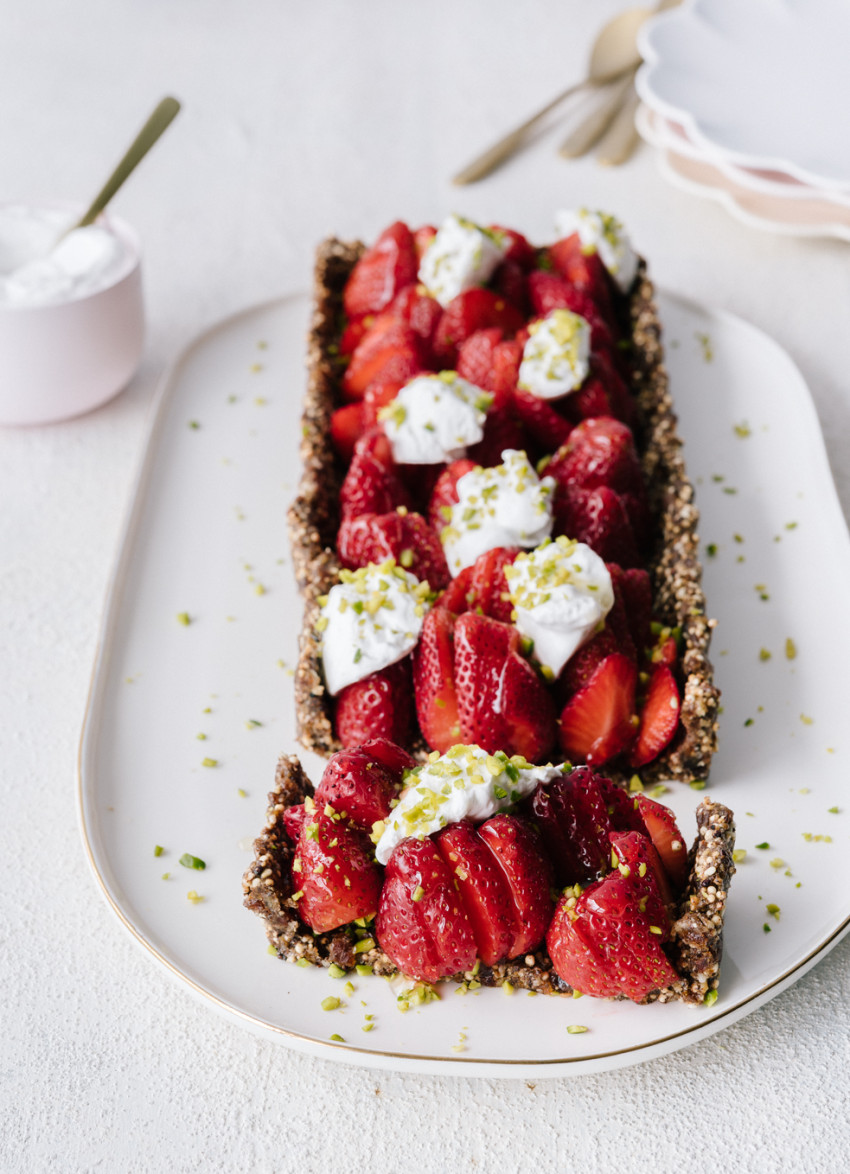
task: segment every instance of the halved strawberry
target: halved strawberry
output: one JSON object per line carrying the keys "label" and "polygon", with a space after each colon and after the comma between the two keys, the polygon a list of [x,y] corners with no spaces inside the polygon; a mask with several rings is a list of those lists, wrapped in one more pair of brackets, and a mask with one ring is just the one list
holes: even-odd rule
{"label": "halved strawberry", "polygon": [[600,783],[613,829],[618,832],[633,831],[648,835],[647,829],[638,809],[636,796],[628,793],[623,789],[617,786],[609,779],[601,778]]}
{"label": "halved strawberry", "polygon": [[531,810],[540,828],[560,884],[584,883],[596,878],[610,868],[609,838],[612,826],[599,777],[588,767],[577,767],[567,774],[548,782],[538,784],[531,801]]}
{"label": "halved strawberry", "polygon": [[572,429],[572,424],[553,407],[551,403],[520,387],[515,387],[512,392],[513,409],[528,436],[538,447],[541,452],[550,452],[564,443]]}
{"label": "halved strawberry", "polygon": [[304,823],[299,836],[292,868],[293,889],[301,894],[298,903],[298,912],[301,919],[316,932],[327,932],[356,919],[371,916],[378,909],[381,893],[382,877],[366,839],[357,831],[316,809]]}
{"label": "halved strawberry", "polygon": [[527,448],[525,430],[517,419],[510,405],[506,407],[491,407],[488,411],[483,430],[484,434],[482,440],[467,449],[468,457],[482,467],[493,467],[502,463],[502,453],[507,449],[523,451]]}
{"label": "halved strawberry", "polygon": [[344,309],[349,318],[380,311],[386,307],[403,287],[415,281],[418,265],[413,235],[403,222],[397,221],[382,232],[373,246],[365,251],[356,263],[346,284],[343,296]]}
{"label": "halved strawberry", "polygon": [[687,860],[688,856],[687,847],[671,810],[640,792],[636,797],[638,809],[654,845],[660,856],[675,891],[679,893],[687,881],[688,871]]}
{"label": "halved strawberry", "polygon": [[420,372],[424,367],[421,341],[418,335],[407,325],[390,313],[386,313],[377,317],[354,351],[342,377],[342,391],[348,399],[361,399],[370,383],[380,380],[384,382],[397,381],[406,382]]}
{"label": "halved strawberry", "polygon": [[637,669],[633,661],[619,653],[613,653],[604,659],[597,667],[586,685],[569,700],[562,711],[558,724],[560,745],[569,759],[586,762],[590,765],[601,765],[627,750],[635,738],[634,705]]}
{"label": "halved strawberry", "polygon": [[455,875],[461,898],[472,927],[478,955],[483,963],[490,966],[509,956],[515,933],[515,908],[511,891],[506,876],[487,844],[471,822],[464,821],[448,825],[434,837],[434,842],[442,858]]}
{"label": "halved strawberry", "polygon": [[669,878],[658,852],[648,834],[635,831],[610,833],[611,861],[624,875],[632,874],[637,880],[647,882],[649,895],[644,911],[648,913],[653,924],[660,918],[668,918],[674,901]]}
{"label": "halved strawberry", "polygon": [[533,827],[520,818],[506,814],[497,814],[481,825],[478,830],[480,836],[491,852],[506,879],[513,902],[514,920],[511,943],[508,950],[509,959],[537,949],[543,939],[552,913],[552,902],[550,891],[552,880],[551,866]]}
{"label": "halved strawberry", "polygon": [[371,738],[380,737],[398,744],[407,744],[412,713],[412,691],[410,669],[410,657],[406,658],[353,683],[340,691],[336,699],[335,716],[335,728],[342,745],[347,748],[357,746]]}
{"label": "halved strawberry", "polygon": [[403,773],[414,768],[416,764],[411,755],[402,747],[383,737],[369,738],[358,749],[381,765],[390,775],[394,783],[401,785],[403,778]]}
{"label": "halved strawberry", "polygon": [[657,664],[652,670],[646,695],[640,715],[640,723],[637,738],[630,754],[630,764],[635,767],[641,767],[654,759],[671,741],[678,727],[681,705],[678,688],[671,669],[665,664]]}
{"label": "halved strawberry", "polygon": [[491,231],[501,235],[505,244],[504,259],[517,263],[527,270],[533,269],[537,259],[537,250],[522,233],[510,228],[506,228],[500,225],[490,225]]}
{"label": "halved strawberry", "polygon": [[339,354],[346,356],[353,354],[362,339],[371,328],[375,320],[375,314],[367,314],[351,320],[346,325],[341,336],[339,346]]}
{"label": "halved strawberry", "polygon": [[355,518],[346,518],[342,522],[337,535],[337,550],[342,564],[349,569],[355,569],[371,562],[379,563],[391,557],[422,581],[427,580],[432,590],[438,590],[448,584],[450,578],[442,546],[438,537],[420,514],[396,511],[382,514],[363,514]]}
{"label": "halved strawberry", "polygon": [[370,429],[378,426],[379,414],[380,410],[396,399],[399,393],[409,380],[403,379],[388,379],[378,378],[367,386],[362,399],[364,429]]}
{"label": "halved strawberry", "polygon": [[285,829],[290,839],[297,844],[303,824],[307,820],[310,815],[305,804],[302,803],[297,805],[291,805],[285,808],[282,816]]}
{"label": "halved strawberry", "polygon": [[416,249],[417,259],[421,261],[422,256],[433,240],[437,233],[437,228],[432,225],[424,225],[413,232],[415,251]]}
{"label": "halved strawberry", "polygon": [[509,755],[520,754],[532,762],[543,762],[554,744],[555,728],[554,704],[550,695],[532,667],[521,655],[521,638],[515,627],[467,611],[455,623],[454,671],[462,740],[479,745],[490,753],[502,750]]}
{"label": "halved strawberry", "polygon": [[367,454],[373,457],[390,470],[396,471],[397,467],[394,460],[391,443],[382,428],[373,426],[369,428],[360,436],[355,447],[355,452]]}
{"label": "halved strawberry", "polygon": [[456,368],[458,374],[475,385],[485,390],[493,391],[492,384],[494,352],[495,348],[503,339],[503,332],[498,326],[476,331],[463,341],[458,348]]}
{"label": "halved strawberry", "polygon": [[348,818],[351,824],[370,832],[375,822],[386,819],[391,809],[391,801],[398,796],[394,778],[376,761],[358,747],[333,753],[328,761],[314,796],[316,804],[322,811],[327,803],[337,812]]}
{"label": "halved strawberry", "polygon": [[329,426],[331,439],[335,449],[344,462],[348,463],[352,458],[357,441],[363,433],[365,427],[364,420],[363,405],[359,402],[355,402],[343,406],[332,413]]}
{"label": "halved strawberry", "polygon": [[407,325],[420,339],[424,348],[424,356],[430,356],[433,340],[437,325],[442,314],[442,308],[437,301],[426,293],[423,286],[411,285],[401,291],[391,305],[390,312]]}
{"label": "halved strawberry", "polygon": [[479,555],[472,567],[467,596],[467,606],[461,610],[477,610],[485,615],[508,624],[511,623],[513,605],[509,596],[509,588],[505,573],[505,567],[513,563],[520,552],[520,547],[496,547]]}
{"label": "halved strawberry", "polygon": [[595,250],[586,250],[577,234],[575,233],[549,246],[548,253],[556,269],[566,280],[569,284],[588,292],[607,319],[614,320],[611,283],[607,270]]}
{"label": "halved strawberry", "polygon": [[638,655],[642,655],[651,643],[651,627],[652,593],[648,572],[641,568],[630,568],[621,571],[615,590],[623,601],[630,632]]}
{"label": "halved strawberry", "polygon": [[473,567],[470,566],[462,569],[438,598],[434,605],[435,608],[447,610],[457,615],[470,609],[470,596]]}
{"label": "halved strawberry", "polygon": [[606,486],[620,493],[643,491],[644,483],[633,434],[627,425],[607,415],[602,418],[587,418],[575,426],[566,441],[555,454],[546,471],[562,485],[590,489]]}
{"label": "halved strawberry", "polygon": [[494,404],[502,405],[501,397],[503,394],[509,404],[512,399],[512,393],[517,383],[519,367],[522,360],[524,341],[518,336],[513,339],[504,339],[495,346],[493,353],[493,364],[491,378],[491,389],[495,397]]}
{"label": "halved strawberry", "polygon": [[380,514],[388,513],[400,506],[409,507],[412,503],[405,487],[392,470],[368,453],[355,453],[341,487],[339,499],[342,519],[353,518],[365,513]]}
{"label": "halved strawberry", "polygon": [[417,716],[423,736],[430,747],[443,753],[461,740],[457,698],[454,682],[454,616],[447,610],[439,607],[431,610],[425,617],[419,642],[413,653],[413,679]]}
{"label": "halved strawberry", "polygon": [[623,496],[607,486],[587,489],[559,484],[556,488],[553,503],[554,524],[553,536],[564,535],[587,544],[607,563],[615,563],[627,569],[640,563],[640,554]]}
{"label": "halved strawberry", "polygon": [[525,324],[522,313],[502,296],[481,286],[475,286],[457,295],[446,307],[438,324],[434,339],[434,355],[444,364],[453,365],[456,360],[458,347],[476,331],[492,327],[498,327],[511,336]]}
{"label": "halved strawberry", "polygon": [[376,935],[381,948],[402,972],[412,978],[430,983],[473,967],[476,956],[476,945],[470,921],[462,904],[453,870],[446,864],[432,840],[404,839],[394,850],[387,864],[376,924]]}
{"label": "halved strawberry", "polygon": [[579,993],[599,998],[613,998],[621,994],[621,988],[603,955],[594,948],[589,936],[584,934],[583,925],[576,912],[577,897],[573,893],[561,896],[546,935],[546,944],[556,973]]}
{"label": "halved strawberry", "polygon": [[427,513],[428,522],[437,534],[448,524],[452,506],[458,502],[459,498],[457,483],[460,478],[475,468],[475,462],[467,458],[461,458],[452,462],[440,473],[430,497]]}
{"label": "halved strawberry", "polygon": [[505,259],[498,266],[491,279],[491,286],[512,305],[516,307],[524,316],[528,315],[531,309],[531,305],[528,293],[528,271],[519,263],[510,259]]}

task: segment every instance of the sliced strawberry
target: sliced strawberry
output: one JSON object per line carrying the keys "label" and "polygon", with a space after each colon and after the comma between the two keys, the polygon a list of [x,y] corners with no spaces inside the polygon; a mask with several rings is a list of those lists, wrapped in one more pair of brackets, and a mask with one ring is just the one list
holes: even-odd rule
{"label": "sliced strawberry", "polygon": [[473,565],[468,592],[467,607],[461,610],[476,610],[492,618],[507,624],[511,623],[513,605],[509,596],[509,588],[505,573],[505,567],[513,563],[520,552],[520,547],[496,547],[480,555]]}
{"label": "sliced strawberry", "polygon": [[475,462],[467,458],[461,458],[452,462],[440,473],[430,497],[427,512],[428,522],[437,534],[448,524],[452,505],[456,505],[459,499],[457,483],[461,477],[475,468]]}
{"label": "sliced strawberry", "polygon": [[437,228],[432,225],[425,225],[414,231],[414,245],[418,260],[421,260],[422,256],[433,240],[437,233]]}
{"label": "sliced strawberry", "polygon": [[492,287],[512,305],[518,309],[526,318],[531,310],[531,305],[528,293],[528,274],[526,269],[516,261],[505,259],[496,269],[491,280]]}
{"label": "sliced strawberry", "polygon": [[522,388],[515,387],[512,393],[514,411],[526,432],[542,452],[550,452],[564,444],[572,428],[572,423],[563,416],[547,401]]}
{"label": "sliced strawberry", "polygon": [[356,263],[348,280],[343,295],[344,309],[349,318],[383,310],[403,287],[410,284],[416,280],[418,264],[413,235],[403,222],[397,221],[384,230],[372,247],[366,250]]}
{"label": "sliced strawberry", "polygon": [[473,967],[476,956],[475,940],[470,922],[461,902],[453,871],[444,861],[432,840],[405,839],[395,848],[387,864],[376,925],[376,935],[381,948],[402,972],[412,978],[430,983]]}
{"label": "sliced strawberry", "polygon": [[572,487],[565,489],[560,483],[556,488],[553,503],[554,522],[553,536],[564,535],[587,544],[605,561],[627,568],[637,565],[640,561],[638,546],[622,495],[606,486],[590,489]]}
{"label": "sliced strawberry", "polygon": [[637,797],[638,809],[654,845],[660,856],[675,891],[680,892],[687,882],[688,870],[687,859],[688,855],[687,848],[672,811],[665,806],[640,793]]}
{"label": "sliced strawberry", "polygon": [[365,513],[374,514],[387,514],[400,506],[409,507],[412,503],[405,487],[392,470],[368,453],[355,453],[340,490],[340,505],[342,518],[353,518]]}
{"label": "sliced strawberry", "polygon": [[558,778],[538,785],[531,800],[531,810],[540,828],[560,884],[584,883],[606,872],[610,866],[609,838],[612,827],[599,777],[588,767],[579,767]]}
{"label": "sliced strawberry", "polygon": [[456,877],[461,899],[471,924],[478,954],[482,962],[490,966],[508,957],[515,937],[515,907],[511,890],[505,874],[488,846],[471,823],[464,821],[451,824],[434,836],[434,842],[441,856]]}
{"label": "sliced strawberry", "polygon": [[438,302],[427,294],[422,286],[411,285],[402,290],[394,300],[389,311],[408,326],[420,339],[425,349],[425,356],[430,355],[437,324],[442,314],[442,308]]}
{"label": "sliced strawberry", "polygon": [[643,491],[644,485],[640,463],[631,430],[623,423],[610,417],[584,419],[573,428],[567,440],[555,454],[545,471],[566,487],[573,486],[587,490],[605,486],[621,493]]}
{"label": "sliced strawberry", "polygon": [[638,882],[644,882],[647,887],[647,902],[644,909],[649,915],[652,923],[665,924],[673,903],[673,896],[668,876],[657,850],[648,835],[635,831],[611,833],[610,840],[613,864],[625,875],[631,874]]}
{"label": "sliced strawberry", "polygon": [[593,350],[590,360],[590,376],[600,382],[605,389],[609,406],[609,414],[626,423],[630,428],[634,428],[637,422],[637,417],[635,401],[624,376],[628,376],[629,372],[628,366],[623,361],[618,350],[601,346]]}
{"label": "sliced strawberry", "polygon": [[434,607],[447,610],[457,615],[470,609],[470,596],[473,567],[470,566],[462,569],[436,601]]}
{"label": "sliced strawberry", "polygon": [[316,805],[323,810],[327,803],[337,812],[347,817],[351,824],[370,832],[374,823],[386,819],[391,809],[391,801],[398,796],[394,778],[381,765],[362,750],[353,748],[331,754],[314,795]]}
{"label": "sliced strawberry", "polygon": [[296,805],[292,805],[285,808],[282,816],[285,829],[290,839],[297,844],[303,824],[307,819],[310,814],[307,809],[304,803]]}
{"label": "sliced strawberry", "polygon": [[343,520],[337,535],[337,550],[342,564],[349,569],[355,569],[371,562],[379,563],[391,557],[422,581],[428,581],[432,590],[438,590],[447,585],[450,578],[442,546],[438,537],[420,514],[396,511],[382,514],[366,514]]}
{"label": "sliced strawberry", "polygon": [[641,714],[637,738],[630,755],[630,765],[640,767],[656,758],[670,743],[678,727],[681,705],[678,688],[671,669],[664,664],[658,664],[653,668]]}
{"label": "sliced strawberry", "polygon": [[621,994],[621,988],[606,960],[585,937],[576,909],[577,897],[568,893],[559,900],[546,937],[547,948],[556,973],[579,993],[599,998],[613,998]]}
{"label": "sliced strawberry", "polygon": [[615,831],[620,832],[634,831],[648,836],[647,828],[639,812],[636,797],[617,786],[609,779],[601,778],[600,783],[611,823]]}
{"label": "sliced strawberry", "polygon": [[360,402],[345,405],[332,413],[329,427],[331,439],[335,449],[344,462],[348,463],[352,458],[357,442],[365,428],[363,406]]}
{"label": "sliced strawberry", "polygon": [[503,332],[498,326],[476,331],[463,341],[458,349],[456,368],[458,374],[480,388],[491,391],[495,348],[503,340]]}
{"label": "sliced strawberry", "polygon": [[434,353],[443,364],[453,365],[456,359],[459,346],[476,331],[492,327],[498,327],[511,336],[524,325],[523,314],[500,294],[480,286],[475,286],[460,293],[446,307],[438,325],[434,340]]}
{"label": "sliced strawberry", "polygon": [[468,455],[475,463],[484,467],[493,467],[502,463],[502,453],[508,449],[523,451],[527,448],[525,431],[513,412],[511,406],[499,408],[493,406],[488,411],[482,440],[467,449]]}
{"label": "sliced strawberry", "polygon": [[559,738],[561,746],[568,758],[586,762],[590,765],[599,765],[628,750],[634,739],[635,729],[634,707],[637,669],[633,661],[619,653],[614,653],[605,658],[597,667],[587,684],[566,703],[559,720]]}
{"label": "sliced strawberry", "polygon": [[390,775],[394,783],[401,784],[404,772],[413,769],[416,764],[411,755],[402,747],[382,737],[368,739],[358,749],[382,766]]}
{"label": "sliced strawberry", "polygon": [[640,656],[651,644],[651,625],[652,593],[648,572],[641,568],[631,568],[622,571],[616,590],[623,600],[627,620],[635,647]]}
{"label": "sliced strawberry", "polygon": [[412,688],[410,670],[410,657],[406,658],[353,683],[340,691],[336,699],[335,724],[337,735],[345,748],[354,747],[372,738],[381,737],[398,744],[407,744],[412,714]]}
{"label": "sliced strawberry", "polygon": [[367,454],[373,457],[391,471],[397,470],[392,451],[391,443],[381,427],[371,427],[365,431],[358,440],[354,452]]}
{"label": "sliced strawberry", "polygon": [[537,259],[537,251],[524,235],[515,230],[498,225],[490,225],[491,231],[501,235],[505,244],[504,259],[515,262],[527,270],[533,269]]}
{"label": "sliced strawberry", "polygon": [[508,957],[515,957],[535,950],[543,940],[552,913],[552,900],[550,894],[552,879],[551,867],[533,827],[518,817],[499,813],[481,825],[478,830],[480,836],[489,849],[507,881],[514,907],[513,939],[508,950]]}
{"label": "sliced strawberry", "polygon": [[622,993],[635,1002],[641,1002],[652,991],[675,982],[679,978],[662,949],[662,944],[669,936],[669,927],[663,909],[650,912],[645,884],[631,875],[625,876],[618,870],[585,890],[577,900],[574,908],[582,935],[604,960],[615,976]]}
{"label": "sliced strawberry", "polygon": [[566,698],[572,696],[587,684],[601,662],[611,654],[620,653],[636,663],[636,658],[632,642],[627,632],[627,643],[619,638],[615,626],[607,622],[604,628],[576,651],[564,667],[558,684],[558,695]]}
{"label": "sliced strawberry", "polygon": [[423,736],[430,747],[443,753],[460,741],[460,730],[457,698],[454,683],[454,616],[447,610],[439,607],[431,610],[425,617],[419,642],[413,654],[413,678],[417,716]]}
{"label": "sliced strawberry", "polygon": [[381,871],[375,863],[368,841],[362,834],[317,809],[302,826],[293,863],[293,889],[302,893],[298,901],[298,912],[301,919],[316,932],[327,932],[356,919],[370,916],[378,910],[382,880]]}
{"label": "sliced strawberry", "polygon": [[613,409],[611,400],[602,382],[591,374],[585,380],[581,387],[571,393],[563,400],[562,409],[565,416],[575,425],[589,418],[616,418],[617,414]]}
{"label": "sliced strawberry", "polygon": [[517,383],[519,369],[522,359],[524,342],[518,335],[515,339],[504,339],[496,345],[493,352],[493,363],[490,388],[495,397],[494,404],[502,405],[501,395],[507,396],[507,402],[511,402],[514,389]]}
{"label": "sliced strawberry", "polygon": [[341,336],[339,346],[339,354],[347,356],[353,354],[360,342],[373,325],[375,320],[375,315],[367,314],[347,322]]}
{"label": "sliced strawberry", "polygon": [[662,634],[651,652],[650,660],[653,665],[662,665],[672,670],[676,663],[678,656],[678,645],[675,636],[671,634],[666,636]]}
{"label": "sliced strawberry", "polygon": [[515,628],[485,616],[468,612],[458,617],[455,626],[454,672],[462,741],[479,745],[491,754],[500,749],[509,755],[520,754],[532,762],[544,761],[555,740],[554,704],[550,695],[532,667],[520,654],[521,638]]}
{"label": "sliced strawberry", "polygon": [[399,393],[409,380],[391,379],[387,380],[379,378],[368,385],[362,398],[364,428],[369,429],[378,426],[380,410],[396,399]]}
{"label": "sliced strawberry", "polygon": [[396,381],[405,382],[412,378],[424,368],[420,336],[389,312],[377,317],[354,351],[343,375],[342,384],[343,393],[350,399],[361,399],[370,383],[380,380],[384,382]]}

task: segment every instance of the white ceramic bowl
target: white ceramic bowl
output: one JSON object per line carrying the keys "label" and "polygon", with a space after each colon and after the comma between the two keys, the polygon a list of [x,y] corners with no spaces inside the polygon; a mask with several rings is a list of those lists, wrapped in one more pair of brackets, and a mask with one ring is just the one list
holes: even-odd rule
{"label": "white ceramic bowl", "polygon": [[127,222],[108,214],[103,221],[127,249],[128,264],[120,269],[118,277],[103,289],[74,299],[41,306],[0,305],[0,425],[24,425],[41,424],[77,416],[104,404],[126,386],[139,365],[144,341],[144,318],[139,239]]}

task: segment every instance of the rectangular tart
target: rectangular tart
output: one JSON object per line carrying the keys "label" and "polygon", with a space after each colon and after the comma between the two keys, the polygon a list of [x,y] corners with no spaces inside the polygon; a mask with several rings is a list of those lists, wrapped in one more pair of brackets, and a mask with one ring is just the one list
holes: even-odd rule
{"label": "rectangular tart", "polygon": [[[669,746],[640,772],[645,781],[664,779],[688,782],[707,778],[717,739],[718,694],[707,653],[715,621],[708,617],[702,588],[694,491],[686,473],[665,367],[653,287],[642,260],[629,296],[632,366],[632,391],[639,419],[636,438],[647,489],[653,528],[652,556],[647,566],[652,584],[654,614],[664,625],[681,630],[682,705],[678,732]],[[314,308],[308,343],[308,382],[303,411],[301,449],[303,471],[298,494],[289,511],[289,527],[296,577],[305,604],[295,688],[298,739],[305,748],[326,756],[342,747],[334,732],[332,700],[325,688],[314,627],[319,615],[319,600],[336,581],[340,566],[334,549],[339,522],[339,488],[344,474],[331,442],[329,428],[331,413],[340,405],[338,344],[341,331],[343,289],[364,245],[329,237],[318,249],[315,271]],[[427,748],[420,742],[408,748],[420,758]],[[623,781],[624,772],[605,770],[614,780]]]}

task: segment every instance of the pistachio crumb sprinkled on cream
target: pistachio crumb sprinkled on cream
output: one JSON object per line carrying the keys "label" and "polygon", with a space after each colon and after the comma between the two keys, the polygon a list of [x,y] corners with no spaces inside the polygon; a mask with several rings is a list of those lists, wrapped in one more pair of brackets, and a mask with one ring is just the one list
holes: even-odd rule
{"label": "pistachio crumb sprinkled on cream", "polygon": [[418,272],[418,279],[432,296],[444,307],[454,298],[468,288],[486,283],[502,260],[505,252],[505,242],[503,234],[484,228],[465,218],[452,213],[443,223],[423,255]]}
{"label": "pistachio crumb sprinkled on cream", "polygon": [[483,437],[483,429],[493,396],[450,369],[439,373],[417,376],[400,389],[395,399],[381,409],[378,414],[391,445],[395,462],[402,464],[438,464],[463,457],[468,446],[478,443]]}
{"label": "pistachio crumb sprinkled on cream", "polygon": [[590,342],[590,325],[584,318],[564,308],[557,308],[529,326],[529,338],[525,344],[519,371],[519,387],[542,399],[560,398],[581,386],[589,372]]}

